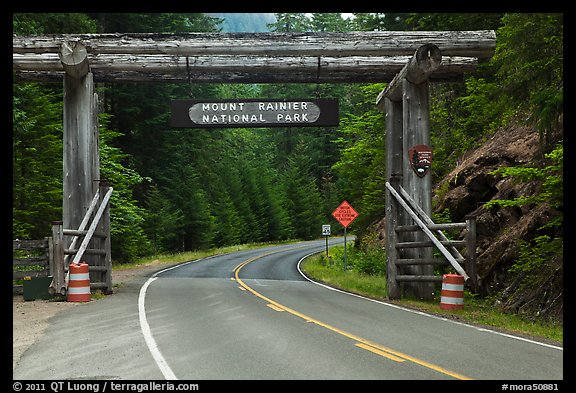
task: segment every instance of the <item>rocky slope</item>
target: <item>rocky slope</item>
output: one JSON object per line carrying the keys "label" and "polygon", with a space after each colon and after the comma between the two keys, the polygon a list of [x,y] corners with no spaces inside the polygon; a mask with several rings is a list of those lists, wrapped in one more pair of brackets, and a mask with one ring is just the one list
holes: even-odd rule
{"label": "rocky slope", "polygon": [[[449,210],[453,221],[463,221],[465,216],[475,216],[477,224],[477,267],[481,282],[481,295],[490,297],[506,311],[523,313],[533,317],[544,317],[562,320],[563,302],[563,257],[558,257],[546,261],[537,272],[511,272],[510,268],[519,256],[519,241],[530,241],[546,232],[539,229],[561,213],[546,203],[528,206],[485,209],[484,204],[493,199],[512,199],[517,197],[534,195],[539,189],[540,181],[520,182],[513,178],[501,178],[490,173],[501,166],[531,166],[538,167],[542,165],[538,132],[530,127],[513,125],[499,130],[483,145],[467,154],[455,169],[451,172],[437,185],[434,200],[435,212]],[[557,141],[562,138],[563,130],[559,128],[553,137]]]}

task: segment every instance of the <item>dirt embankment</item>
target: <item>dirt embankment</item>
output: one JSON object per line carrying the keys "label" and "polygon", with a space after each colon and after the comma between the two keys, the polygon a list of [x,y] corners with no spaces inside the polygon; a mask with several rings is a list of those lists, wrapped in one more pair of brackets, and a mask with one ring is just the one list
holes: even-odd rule
{"label": "dirt embankment", "polygon": [[[485,208],[484,204],[493,199],[505,200],[535,195],[540,189],[541,181],[521,182],[511,177],[502,178],[491,173],[502,166],[528,166],[541,167],[542,163],[538,130],[525,126],[509,126],[498,131],[483,145],[467,154],[455,169],[438,184],[434,203],[436,212],[451,211],[452,221],[463,221],[466,216],[475,217],[477,225],[477,268],[481,283],[481,294],[492,297],[505,311],[520,312],[533,317],[548,317],[562,321],[563,301],[563,257],[547,261],[540,267],[538,272],[511,272],[510,268],[520,256],[520,241],[530,242],[537,236],[546,234],[541,228],[561,213],[547,203],[531,204],[520,207]],[[560,141],[563,131],[559,129],[554,137]]]}

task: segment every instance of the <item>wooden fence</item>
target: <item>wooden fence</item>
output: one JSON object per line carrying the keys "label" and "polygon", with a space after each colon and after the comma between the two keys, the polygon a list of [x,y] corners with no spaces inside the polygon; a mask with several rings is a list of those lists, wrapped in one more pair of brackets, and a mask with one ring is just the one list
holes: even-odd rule
{"label": "wooden fence", "polygon": [[39,240],[13,240],[13,294],[23,294],[23,280],[38,277],[47,277],[50,273],[50,248],[51,238],[46,238]]}
{"label": "wooden fence", "polygon": [[[55,221],[52,225],[52,236],[41,240],[13,240],[13,294],[23,294],[23,285],[19,283],[25,279],[40,277],[52,276],[53,278],[48,290],[52,294],[66,295],[68,280],[68,266],[70,262],[78,263],[88,256],[91,289],[99,289],[106,293],[112,293],[110,227],[109,202],[113,189],[104,181],[100,181],[100,185],[78,229],[64,229],[62,221]],[[65,236],[72,237],[69,241],[65,241]]]}

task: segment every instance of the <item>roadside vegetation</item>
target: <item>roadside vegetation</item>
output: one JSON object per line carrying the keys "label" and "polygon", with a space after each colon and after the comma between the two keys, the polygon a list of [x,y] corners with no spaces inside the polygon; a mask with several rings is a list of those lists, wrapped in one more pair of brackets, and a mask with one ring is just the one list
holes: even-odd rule
{"label": "roadside vegetation", "polygon": [[441,287],[440,283],[432,301],[423,301],[407,297],[397,301],[388,301],[385,268],[385,252],[380,248],[374,248],[366,250],[359,250],[348,244],[347,251],[346,270],[344,270],[344,246],[335,246],[330,248],[328,257],[323,253],[312,255],[301,264],[301,270],[311,279],[342,290],[374,299],[391,303],[448,318],[472,324],[482,325],[513,334],[520,334],[559,342],[563,342],[563,325],[557,322],[546,322],[533,319],[529,317],[516,314],[506,313],[499,308],[497,300],[489,298],[481,298],[465,289],[464,298],[464,310],[444,310],[439,308]]}

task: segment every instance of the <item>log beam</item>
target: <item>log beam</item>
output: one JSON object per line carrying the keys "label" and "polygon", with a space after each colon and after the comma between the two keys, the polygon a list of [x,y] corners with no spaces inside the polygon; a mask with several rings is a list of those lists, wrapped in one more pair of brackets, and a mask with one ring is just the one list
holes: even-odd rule
{"label": "log beam", "polygon": [[185,56],[206,55],[243,55],[288,56],[302,55],[313,56],[408,56],[421,46],[428,43],[435,43],[445,56],[462,56],[483,59],[493,57],[496,41],[495,31],[491,30],[478,31],[381,31],[359,32],[259,33],[182,33],[178,34],[160,33],[67,34],[44,36],[13,36],[13,53],[58,53],[61,43],[79,41],[83,43],[90,54],[120,53],[139,54],[165,54]]}
{"label": "log beam", "polygon": [[[318,83],[375,82],[390,81],[410,60],[411,56],[375,57],[361,56],[339,57],[324,56],[320,57],[301,56],[287,57],[241,56],[193,56],[143,55],[112,55],[88,55],[88,61],[96,82],[105,82],[114,80],[121,81],[205,82],[243,82],[247,83],[304,82]],[[22,54],[14,53],[13,58],[13,68],[18,79],[25,80],[56,81],[61,80],[64,68],[58,56],[54,54]],[[468,57],[450,57],[444,56],[441,63],[429,78],[434,81],[445,81],[460,80],[463,74],[474,72],[477,65],[477,59]]]}

